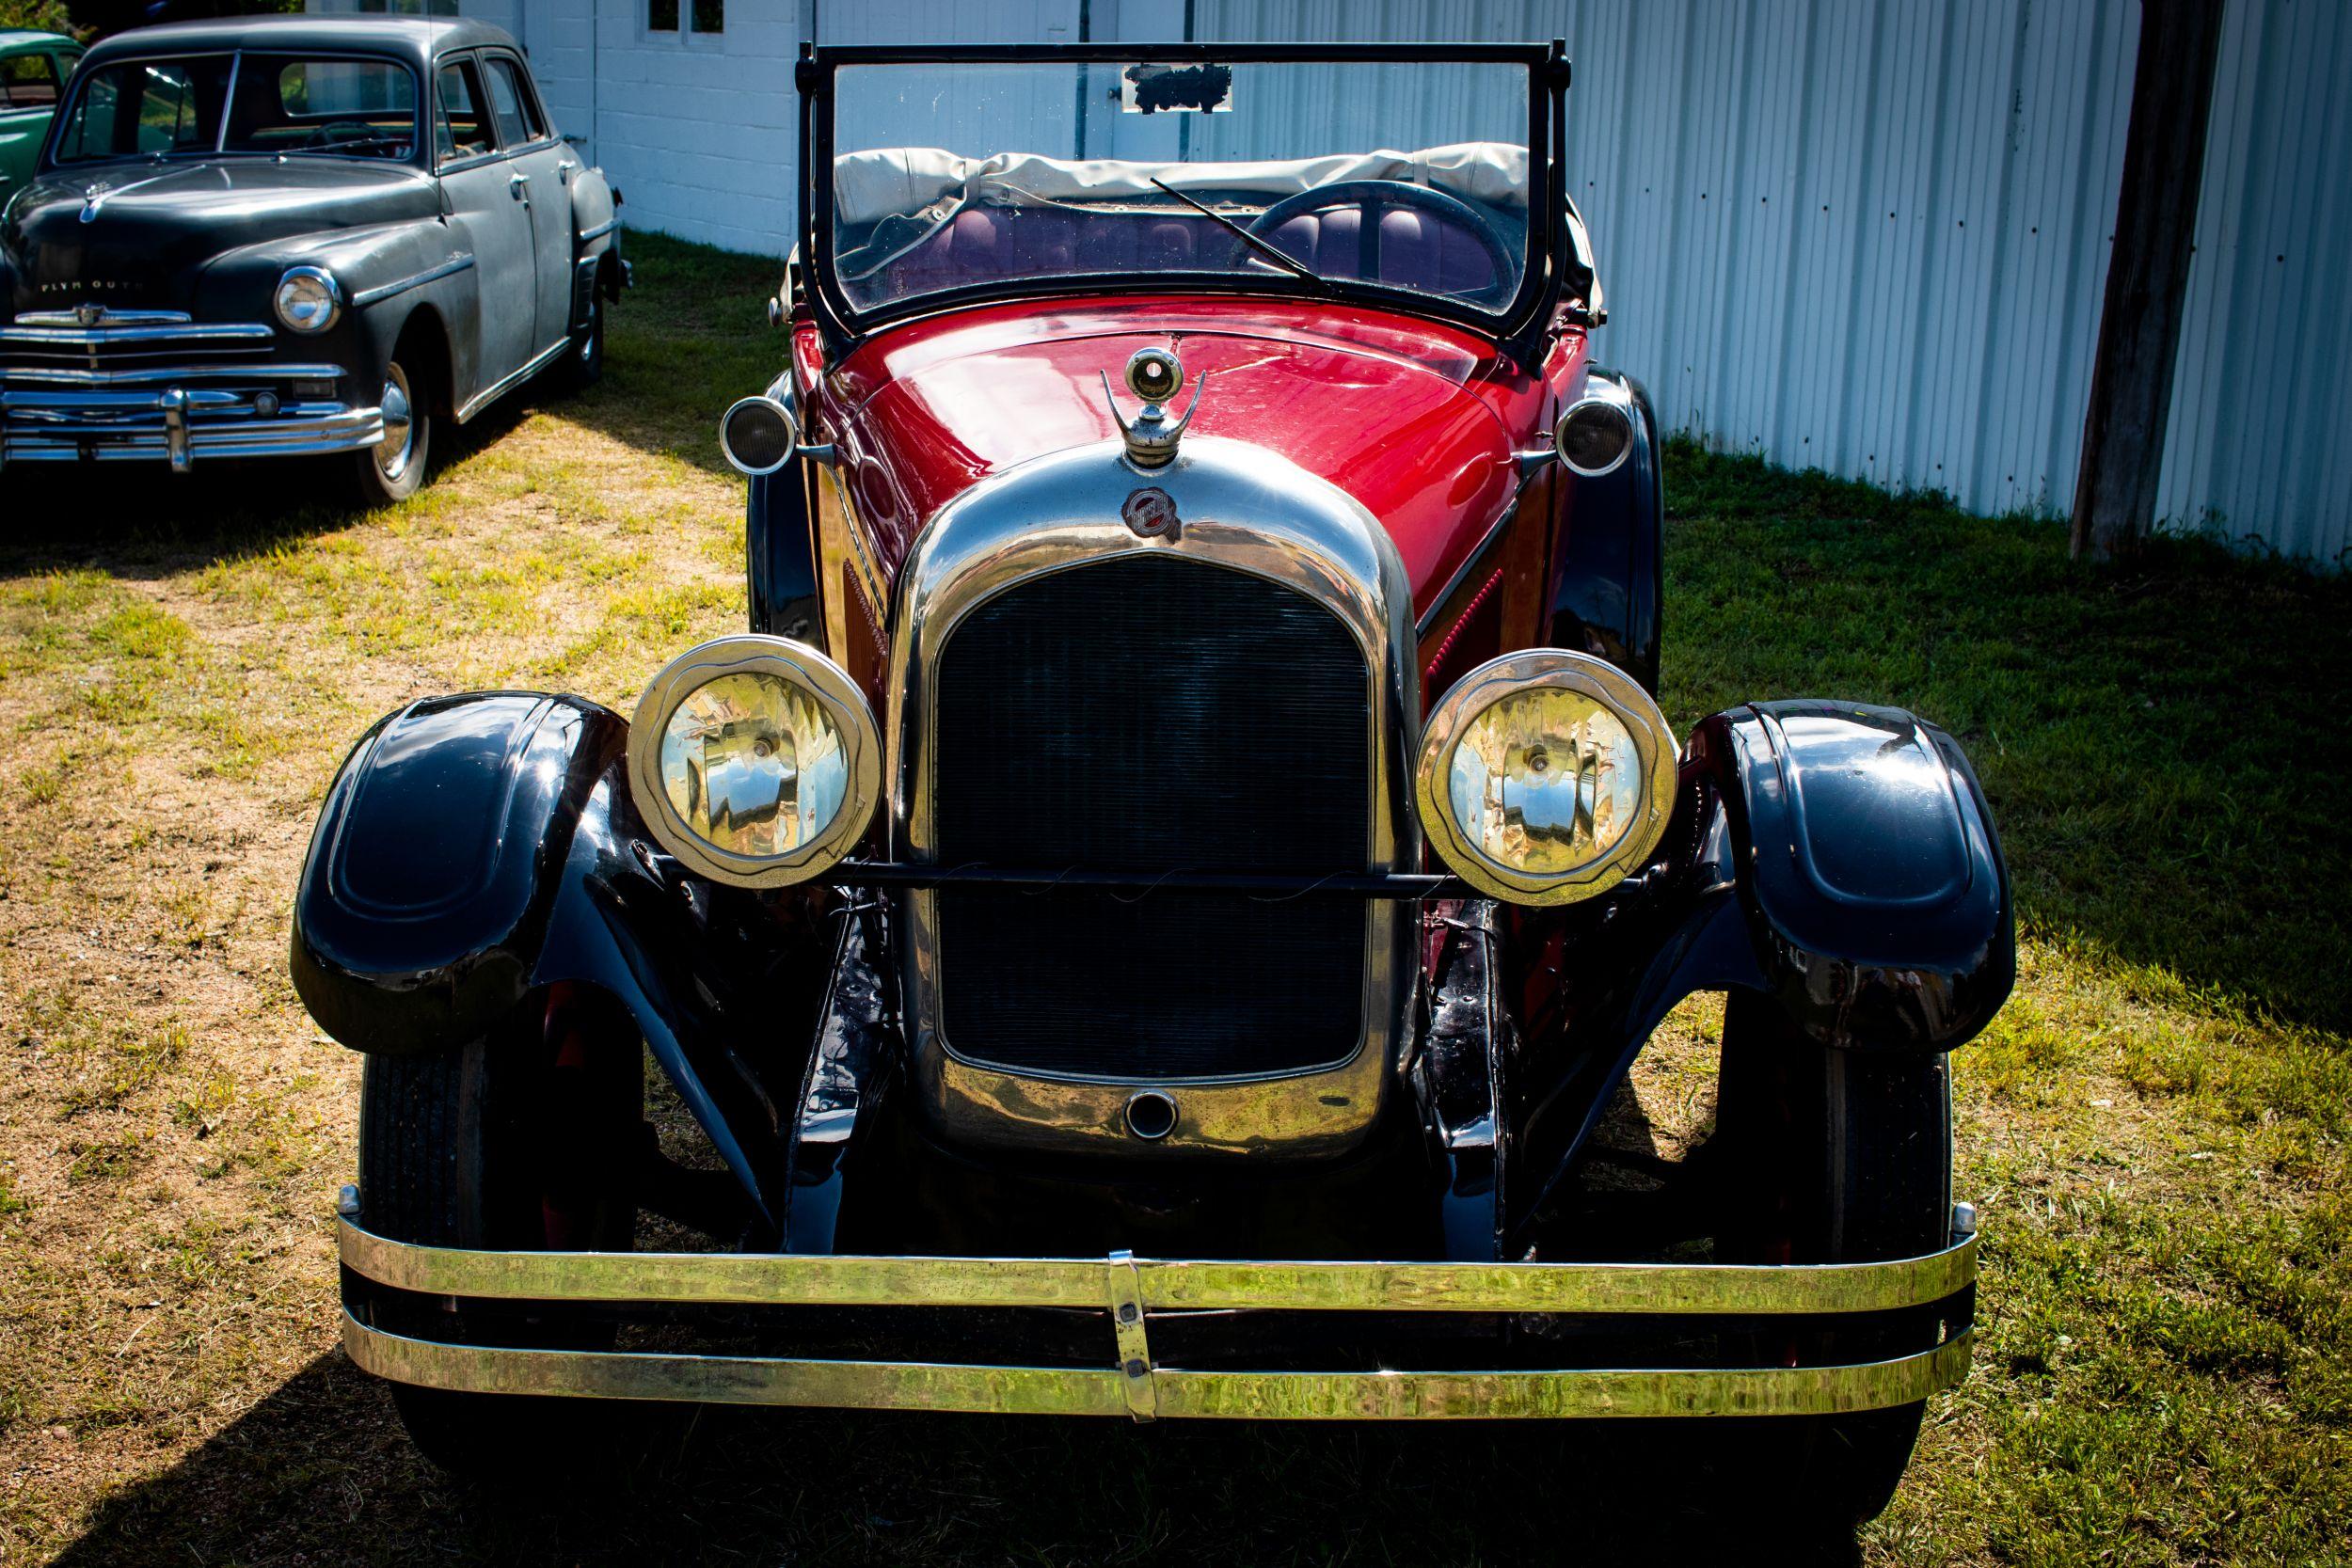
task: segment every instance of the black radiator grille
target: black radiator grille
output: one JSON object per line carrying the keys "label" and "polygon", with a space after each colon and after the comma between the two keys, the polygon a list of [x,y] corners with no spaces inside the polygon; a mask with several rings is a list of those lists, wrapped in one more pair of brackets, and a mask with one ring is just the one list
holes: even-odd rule
{"label": "black radiator grille", "polygon": [[[1332,872],[1365,869],[1371,819],[1370,677],[1360,647],[1331,611],[1279,584],[1156,552],[1068,569],[1007,591],[972,612],[953,632],[938,664],[934,767],[936,856],[941,863],[1104,869]],[[1272,904],[1239,895],[941,890],[938,895],[941,1022],[958,1054],[1020,1070],[1144,1079],[1292,1071],[1343,1060],[1360,1037],[1366,909],[1356,899],[1305,898]]]}

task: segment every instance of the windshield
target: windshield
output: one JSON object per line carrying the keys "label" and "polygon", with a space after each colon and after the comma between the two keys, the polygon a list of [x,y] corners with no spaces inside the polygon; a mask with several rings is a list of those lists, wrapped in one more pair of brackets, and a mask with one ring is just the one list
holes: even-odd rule
{"label": "windshield", "polygon": [[1374,284],[1499,312],[1518,295],[1528,266],[1530,102],[1529,68],[1516,61],[1239,61],[1176,65],[1058,62],[843,64],[834,75],[832,263],[847,304],[863,311],[930,293],[1002,283],[1189,274],[1328,293],[1339,284]]}
{"label": "windshield", "polygon": [[164,157],[237,153],[357,156],[406,160],[416,150],[417,96],[413,76],[405,65],[383,59],[306,57],[298,55],[221,54],[113,62],[83,72],[56,144],[55,160],[59,166],[136,156]]}

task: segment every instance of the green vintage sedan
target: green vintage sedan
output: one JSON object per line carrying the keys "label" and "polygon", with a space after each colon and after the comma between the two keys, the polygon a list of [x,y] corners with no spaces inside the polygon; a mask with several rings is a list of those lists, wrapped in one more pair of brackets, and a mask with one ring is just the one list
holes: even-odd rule
{"label": "green vintage sedan", "polygon": [[50,33],[0,29],[0,203],[4,203],[30,177],[64,85],[84,52],[72,39]]}

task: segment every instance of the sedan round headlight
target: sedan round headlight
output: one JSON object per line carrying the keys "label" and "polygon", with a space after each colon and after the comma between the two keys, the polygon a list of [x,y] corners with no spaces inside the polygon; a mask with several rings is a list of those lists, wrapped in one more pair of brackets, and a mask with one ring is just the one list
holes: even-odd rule
{"label": "sedan round headlight", "polygon": [[290,329],[309,336],[327,331],[339,320],[342,307],[342,291],[330,274],[315,267],[300,266],[289,270],[281,278],[275,294],[275,309],[281,322]]}
{"label": "sedan round headlight", "polygon": [[676,658],[649,684],[640,703],[628,740],[632,797],[656,839],[688,867],[715,879],[755,888],[789,885],[815,879],[841,860],[865,833],[880,796],[880,733],[864,696],[845,672],[814,649],[779,638],[738,635],[704,644]]}
{"label": "sedan round headlight", "polygon": [[1466,674],[1436,707],[1427,722],[1417,775],[1417,798],[1424,830],[1442,861],[1465,881],[1493,897],[1524,905],[1560,905],[1604,893],[1643,863],[1656,847],[1671,815],[1676,775],[1674,737],[1654,700],[1630,677],[1597,657],[1561,650],[1534,650],[1496,659]]}

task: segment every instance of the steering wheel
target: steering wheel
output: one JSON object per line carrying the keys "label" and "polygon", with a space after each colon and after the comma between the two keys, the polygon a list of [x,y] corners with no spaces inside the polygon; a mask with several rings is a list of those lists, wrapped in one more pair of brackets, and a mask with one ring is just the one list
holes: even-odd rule
{"label": "steering wheel", "polygon": [[[1380,213],[1389,207],[1419,211],[1466,232],[1483,248],[1492,267],[1494,282],[1469,294],[1479,299],[1511,288],[1518,268],[1509,244],[1491,220],[1468,202],[1435,187],[1399,181],[1359,179],[1305,190],[1276,201],[1248,225],[1251,234],[1264,239],[1295,217],[1353,204],[1359,214],[1359,249],[1355,277],[1366,281],[1380,282]],[[1241,245],[1233,258],[1237,262],[1250,252]]]}
{"label": "steering wheel", "polygon": [[303,142],[303,147],[325,149],[350,142],[381,139],[382,134],[375,125],[354,119],[341,119],[327,122],[315,128]]}

